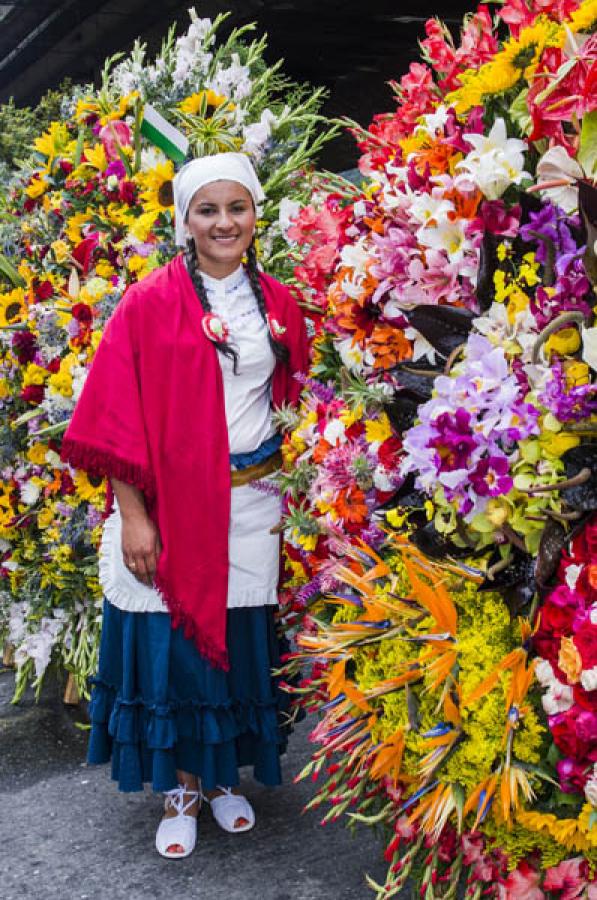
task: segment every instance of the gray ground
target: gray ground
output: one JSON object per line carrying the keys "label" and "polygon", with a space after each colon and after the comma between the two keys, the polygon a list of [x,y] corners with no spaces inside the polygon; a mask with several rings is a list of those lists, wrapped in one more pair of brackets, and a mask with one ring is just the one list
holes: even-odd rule
{"label": "gray ground", "polygon": [[364,872],[382,880],[384,867],[379,846],[366,828],[360,830],[355,840],[341,825],[318,826],[318,813],[300,814],[311,793],[311,783],[292,784],[292,779],[309,758],[308,722],[299,724],[284,762],[285,786],[267,790],[248,779],[243,785],[256,810],[258,823],[252,832],[236,836],[222,832],[205,809],[200,820],[200,838],[194,855],[182,861],[162,860],[153,848],[155,828],[160,816],[161,799],[150,793],[118,794],[106,768],[85,766],[86,736],[73,724],[82,715],[63,706],[56,684],[49,684],[37,706],[29,695],[17,706],[10,706],[14,675],[6,670],[0,672],[0,900],[140,900],[146,898],[225,900],[367,900],[374,896],[364,883]]}

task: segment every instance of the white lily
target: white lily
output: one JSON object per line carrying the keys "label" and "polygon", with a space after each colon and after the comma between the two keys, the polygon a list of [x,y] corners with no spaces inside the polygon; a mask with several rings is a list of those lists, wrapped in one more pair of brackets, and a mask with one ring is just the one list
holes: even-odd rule
{"label": "white lily", "polygon": [[507,137],[506,126],[503,119],[498,117],[488,135],[484,135],[469,133],[462,136],[474,149],[456,167],[470,173],[471,178],[489,200],[498,199],[511,184],[520,184],[524,178],[530,178],[530,174],[524,170],[524,155],[527,145],[521,140]]}

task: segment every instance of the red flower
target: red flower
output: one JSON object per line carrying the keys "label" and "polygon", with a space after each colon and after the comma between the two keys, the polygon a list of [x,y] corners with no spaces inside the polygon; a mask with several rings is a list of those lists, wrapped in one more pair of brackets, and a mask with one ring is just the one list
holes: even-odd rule
{"label": "red flower", "polygon": [[384,441],[380,446],[378,452],[379,459],[382,465],[388,470],[394,470],[397,466],[399,460],[400,452],[402,448],[402,443],[397,437],[393,436]]}
{"label": "red flower", "polygon": [[72,306],[72,315],[77,321],[84,325],[90,325],[93,318],[93,314],[91,309],[86,303],[78,303]]}
{"label": "red flower", "polygon": [[43,301],[52,297],[54,289],[51,281],[47,280],[39,282],[36,278],[33,283],[33,288],[36,300],[39,301]]}
{"label": "red flower", "polygon": [[93,254],[99,242],[99,236],[96,232],[83,239],[72,251],[72,257],[82,266],[82,274],[85,275],[88,273],[90,267]]}
{"label": "red flower", "polygon": [[29,385],[21,391],[20,398],[27,402],[38,405],[44,400],[44,385]]}
{"label": "red flower", "polygon": [[591,622],[587,622],[582,629],[575,634],[574,638],[574,642],[581,656],[583,664],[583,669],[589,669],[597,666],[597,625]]}

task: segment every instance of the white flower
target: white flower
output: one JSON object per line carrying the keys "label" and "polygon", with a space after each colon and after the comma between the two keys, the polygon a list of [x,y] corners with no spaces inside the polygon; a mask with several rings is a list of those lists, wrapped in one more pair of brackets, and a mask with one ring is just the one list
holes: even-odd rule
{"label": "white flower", "polygon": [[33,505],[38,499],[41,493],[41,485],[36,483],[33,479],[31,479],[23,485],[20,486],[20,497],[21,501],[29,506]]}
{"label": "white flower", "polygon": [[572,213],[578,209],[578,188],[576,184],[577,179],[583,178],[584,173],[580,166],[568,153],[563,146],[556,146],[549,149],[543,156],[537,166],[537,183],[557,181],[565,181],[565,184],[540,190],[541,197],[561,207],[566,213]]}
{"label": "white flower", "polygon": [[362,372],[364,360],[363,352],[358,344],[353,344],[352,337],[348,337],[334,342],[334,346],[341,358],[342,362],[350,371],[358,373]]}
{"label": "white flower", "polygon": [[580,680],[583,688],[587,691],[592,691],[597,689],[597,666],[581,672]]}
{"label": "white flower", "polygon": [[154,169],[159,165],[166,163],[167,159],[166,155],[157,147],[152,146],[147,148],[143,148],[141,152],[141,171],[150,171]]}
{"label": "white flower", "polygon": [[582,360],[595,371],[597,371],[597,327],[587,328],[583,327],[581,330],[583,346],[582,347]]}
{"label": "white flower", "polygon": [[534,672],[538,682],[544,687],[548,687],[556,680],[554,674],[552,666],[548,660],[539,658],[535,666]]}
{"label": "white flower", "polygon": [[582,572],[583,566],[577,565],[569,565],[566,570],[565,576],[566,584],[571,591],[575,589],[578,578]]}
{"label": "white flower", "polygon": [[287,234],[288,229],[292,224],[292,220],[299,214],[302,205],[297,201],[284,197],[280,202],[278,223],[281,231],[288,241]]}
{"label": "white flower", "polygon": [[592,605],[590,612],[590,620],[592,624],[597,624],[597,603],[596,603]]}
{"label": "white flower", "polygon": [[567,711],[573,704],[573,689],[568,685],[564,685],[556,680],[542,698],[543,707],[547,715],[555,715],[559,713]]}
{"label": "white flower", "polygon": [[[432,345],[413,327],[407,327],[404,331],[405,337],[413,342],[413,354],[412,361],[415,362],[425,357],[430,364],[435,364],[436,358],[436,354]],[[384,309],[384,315],[388,317],[388,303]]]}
{"label": "white flower", "polygon": [[330,445],[335,446],[337,442],[344,443],[346,440],[344,424],[339,419],[334,419],[326,425],[323,433],[323,437]]}
{"label": "white flower", "polygon": [[593,768],[593,773],[586,783],[584,790],[585,796],[587,800],[592,806],[597,807],[597,762]]}
{"label": "white flower", "polygon": [[466,220],[458,219],[454,221],[444,221],[436,227],[429,227],[420,229],[417,236],[420,243],[424,246],[445,251],[451,263],[455,264],[461,261],[471,245],[465,234]]}
{"label": "white flower", "polygon": [[259,121],[246,126],[243,130],[243,141],[242,150],[253,157],[258,163],[262,158],[265,151],[265,147],[271,136],[272,130],[276,122],[276,117],[269,109],[265,109],[262,113]]}
{"label": "white flower", "polygon": [[475,183],[488,199],[493,200],[498,199],[511,184],[520,184],[523,179],[531,176],[524,169],[524,153],[526,146],[524,142],[518,139],[507,138],[506,126],[503,119],[497,118],[488,136],[470,133],[463,135],[464,139],[475,148],[456,167],[467,172]]}
{"label": "white flower", "polygon": [[383,465],[378,464],[373,473],[373,479],[376,489],[380,491],[387,492],[394,489],[394,483],[390,477],[389,473]]}
{"label": "white flower", "polygon": [[422,116],[422,122],[416,126],[415,131],[425,131],[433,139],[436,135],[437,131],[443,132],[449,117],[448,112],[448,108],[442,104],[435,109],[434,113]]}
{"label": "white flower", "polygon": [[455,210],[452,201],[423,192],[412,194],[408,210],[411,218],[418,222],[424,227],[432,223],[436,225],[440,223],[448,220],[449,214]]}

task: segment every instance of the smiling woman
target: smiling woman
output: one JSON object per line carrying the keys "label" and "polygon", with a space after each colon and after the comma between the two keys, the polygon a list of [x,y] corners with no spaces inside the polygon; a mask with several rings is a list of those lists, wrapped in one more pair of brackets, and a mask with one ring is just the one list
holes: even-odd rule
{"label": "smiling woman", "polygon": [[202,269],[207,274],[215,278],[224,278],[239,267],[241,257],[252,242],[256,220],[256,213],[251,195],[247,189],[237,182],[225,180],[212,183],[197,191],[190,203],[186,221],[188,231],[195,245]]}
{"label": "smiling woman", "polygon": [[[306,369],[307,343],[302,315],[286,287],[258,271],[253,241],[258,205],[266,198],[249,158],[234,152],[189,161],[174,178],[176,240],[185,252],[129,289],[107,326],[63,444],[63,458],[90,473],[109,476],[117,504],[105,526],[100,555],[100,580],[106,597],[98,673],[91,701],[90,762],[113,762],[113,774],[122,790],[139,790],[145,780],[166,793],[166,809],[155,838],[158,852],[169,859],[187,856],[195,847],[200,800],[208,801],[217,822],[225,831],[240,832],[252,828],[256,818],[248,801],[236,792],[239,766],[253,764],[256,778],[270,786],[281,783],[279,756],[286,744],[286,731],[281,725],[285,698],[271,672],[281,659],[274,618],[280,565],[279,536],[271,531],[281,518],[280,497],[266,478],[280,466],[280,439],[272,420],[272,405],[297,402],[300,385],[293,375]],[[134,706],[142,709],[142,728],[127,719]]]}

